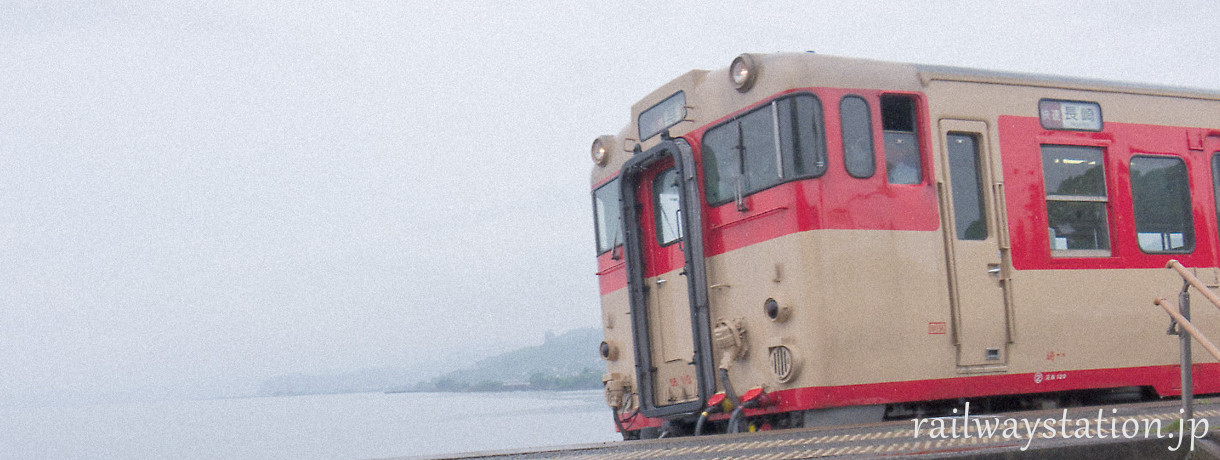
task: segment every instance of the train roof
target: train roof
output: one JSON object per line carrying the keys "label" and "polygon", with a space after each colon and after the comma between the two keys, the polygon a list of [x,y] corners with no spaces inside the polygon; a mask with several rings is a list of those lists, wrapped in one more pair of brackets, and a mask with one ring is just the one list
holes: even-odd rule
{"label": "train roof", "polygon": [[612,152],[604,168],[596,168],[592,179],[594,184],[606,181],[635,148],[647,149],[659,143],[661,135],[649,135],[642,139],[639,127],[640,114],[680,92],[685,98],[681,121],[664,130],[677,137],[776,94],[796,88],[820,87],[845,88],[865,88],[904,92],[923,92],[939,81],[1027,87],[1038,87],[1106,93],[1117,93],[1216,101],[1220,101],[1220,91],[1028,73],[1008,72],[948,66],[903,63],[808,53],[746,54],[757,64],[754,87],[745,92],[737,91],[730,81],[728,66],[713,70],[692,70],[672,80],[633,104],[630,122],[615,136],[603,136],[598,140]]}
{"label": "train roof", "polygon": [[1185,87],[1125,82],[1121,81],[1081,78],[1056,75],[999,71],[949,66],[913,64],[924,81],[943,80],[1002,84],[1024,86],[1034,86],[1109,92],[1220,100],[1220,91]]}

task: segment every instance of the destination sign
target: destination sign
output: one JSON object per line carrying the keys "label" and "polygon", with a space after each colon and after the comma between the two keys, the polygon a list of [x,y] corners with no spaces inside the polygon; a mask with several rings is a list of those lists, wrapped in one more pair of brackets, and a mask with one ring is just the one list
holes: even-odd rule
{"label": "destination sign", "polygon": [[679,91],[656,105],[644,111],[639,115],[638,124],[641,142],[658,134],[682,121],[686,115],[686,104],[684,92]]}
{"label": "destination sign", "polygon": [[1039,109],[1041,125],[1044,129],[1063,130],[1101,131],[1103,126],[1102,115],[1100,105],[1095,102],[1071,101],[1047,99],[1039,100]]}

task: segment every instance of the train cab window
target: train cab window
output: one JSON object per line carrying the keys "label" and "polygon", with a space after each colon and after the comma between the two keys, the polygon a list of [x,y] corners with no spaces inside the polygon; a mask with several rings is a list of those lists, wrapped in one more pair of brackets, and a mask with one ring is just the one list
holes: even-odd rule
{"label": "train cab window", "polygon": [[848,95],[843,98],[840,103],[840,113],[842,130],[844,161],[846,170],[852,177],[861,178],[872,177],[875,171],[875,165],[871,116],[870,109],[866,100],[860,96]]}
{"label": "train cab window", "polygon": [[1054,256],[1073,257],[1110,256],[1110,248],[1106,207],[1108,202],[1104,168],[1104,155],[1101,148],[1081,146],[1043,145],[1041,149],[1051,251]]}
{"label": "train cab window", "polygon": [[664,246],[675,242],[681,239],[683,235],[680,210],[680,187],[679,176],[676,169],[671,168],[656,176],[653,183],[654,219],[656,223],[656,234],[660,245]]}
{"label": "train cab window", "polygon": [[825,142],[820,102],[812,94],[802,94],[778,99],[707,131],[702,140],[702,158],[707,199],[710,205],[716,206],[746,195],[769,188],[785,181],[822,175],[826,169]]}
{"label": "train cab window", "polygon": [[881,106],[887,177],[890,184],[917,184],[922,182],[922,176],[914,97],[900,95],[886,95],[881,97]]}
{"label": "train cab window", "polygon": [[1140,249],[1147,253],[1178,253],[1189,252],[1193,249],[1194,241],[1188,174],[1185,164],[1181,158],[1164,156],[1135,156],[1130,159],[1131,184],[1136,232]]}
{"label": "train cab window", "polygon": [[604,253],[623,243],[620,201],[620,190],[619,181],[617,178],[594,190],[594,211],[598,254]]}
{"label": "train cab window", "polygon": [[781,99],[775,101],[777,131],[781,140],[780,145],[785,179],[815,177],[823,175],[827,166],[825,143],[823,133],[821,106],[818,100],[813,96],[806,95]]}
{"label": "train cab window", "polygon": [[949,133],[947,137],[950,181],[957,238],[961,240],[986,240],[988,233],[985,217],[985,204],[983,200],[980,164],[977,138],[971,134]]}
{"label": "train cab window", "polygon": [[771,105],[746,114],[726,124],[710,130],[706,133],[703,140],[705,177],[709,203],[721,203],[733,198],[738,193],[745,194],[768,187],[779,181],[779,166],[776,161],[776,150]]}

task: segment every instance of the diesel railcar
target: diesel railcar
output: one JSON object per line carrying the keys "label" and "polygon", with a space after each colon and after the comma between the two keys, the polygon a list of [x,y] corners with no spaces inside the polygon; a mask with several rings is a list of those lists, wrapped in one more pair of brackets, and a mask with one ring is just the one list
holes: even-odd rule
{"label": "diesel railcar", "polygon": [[[1220,192],[1220,92],[844,58],[810,53],[741,54],[725,69],[685,73],[632,105],[631,122],[616,135],[597,136],[591,151],[598,276],[603,316],[606,400],[624,437],[811,425],[843,420],[876,420],[935,412],[937,401],[1053,405],[1092,395],[1176,396],[1180,393],[1177,339],[1165,337],[1166,316],[1151,301],[1178,292],[1182,280],[1164,266],[1176,258],[1211,286],[1220,286],[1217,209]],[[1220,364],[1199,364],[1194,369],[1196,393],[1220,393]],[[1220,328],[1203,322],[1202,330],[1214,336]]]}

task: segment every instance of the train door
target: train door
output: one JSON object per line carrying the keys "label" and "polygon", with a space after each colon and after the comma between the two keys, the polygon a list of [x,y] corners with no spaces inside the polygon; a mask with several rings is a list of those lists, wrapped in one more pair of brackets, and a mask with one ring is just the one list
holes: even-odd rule
{"label": "train door", "polygon": [[987,124],[975,121],[940,120],[940,129],[943,151],[941,158],[944,173],[939,187],[945,243],[955,341],[957,346],[957,365],[963,370],[994,370],[1007,364],[1006,348],[1009,341],[1009,318],[1007,310],[1008,260],[1003,221],[1002,184],[991,165],[992,158],[988,155]]}
{"label": "train door", "polygon": [[669,141],[635,157],[623,168],[622,195],[629,288],[638,380],[643,412],[646,416],[660,416],[698,410],[715,387],[712,372],[699,205],[692,158],[689,147],[682,141]]}

